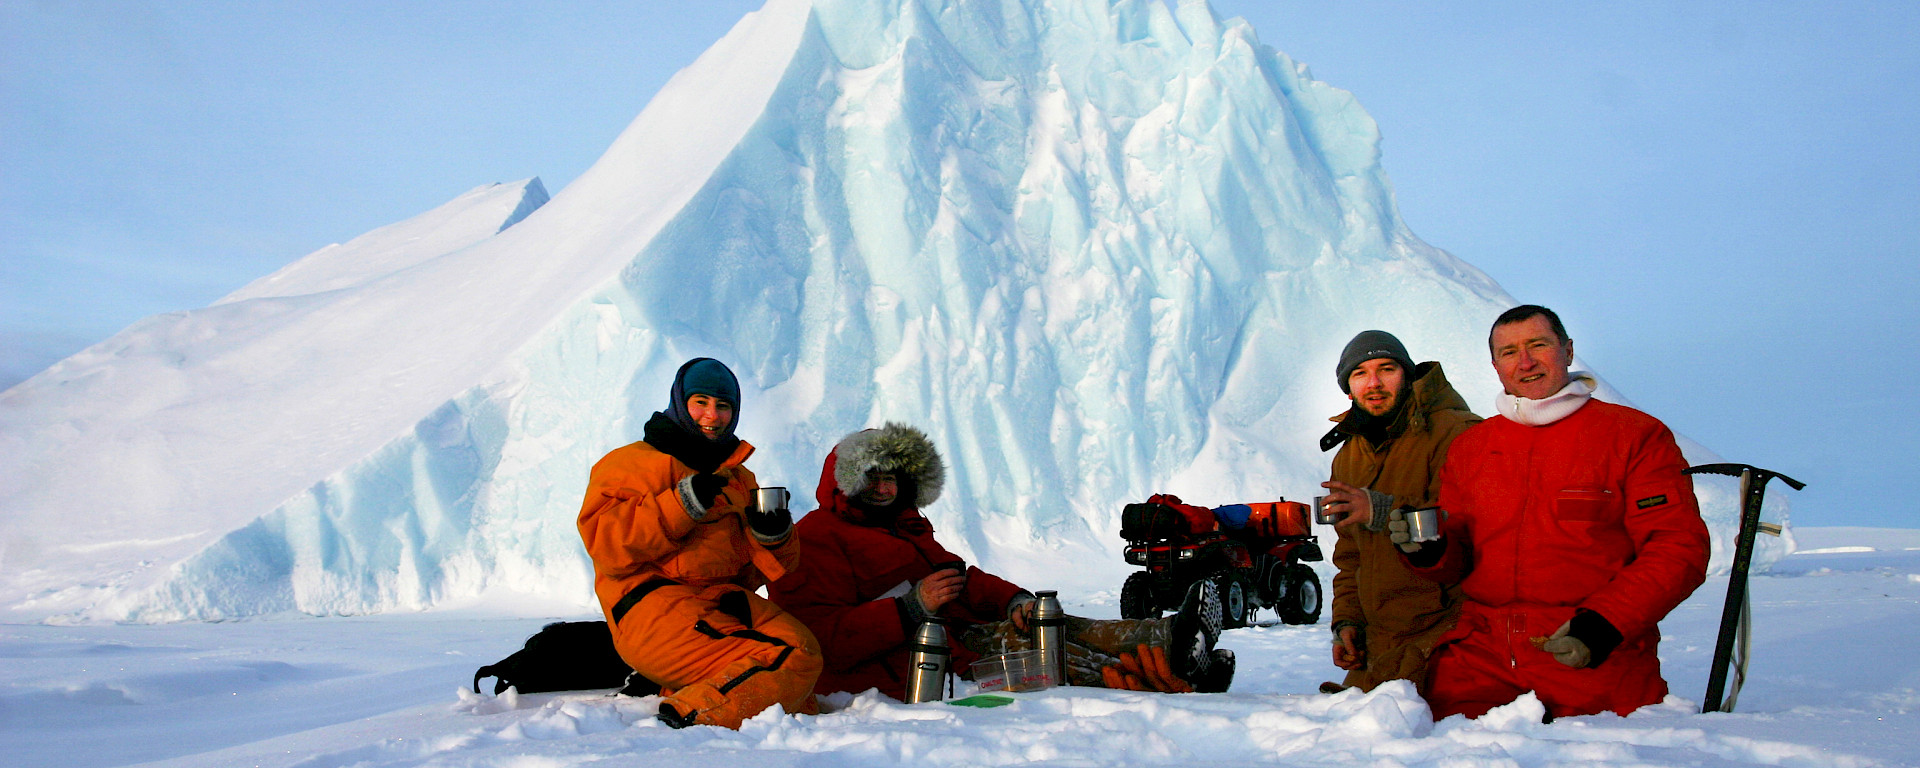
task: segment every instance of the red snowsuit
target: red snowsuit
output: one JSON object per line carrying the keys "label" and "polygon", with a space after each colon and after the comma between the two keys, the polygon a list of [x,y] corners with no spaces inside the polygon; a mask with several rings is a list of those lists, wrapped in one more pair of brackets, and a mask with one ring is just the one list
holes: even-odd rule
{"label": "red snowsuit", "polygon": [[[805,569],[791,572],[768,588],[773,601],[802,620],[818,639],[826,663],[814,689],[821,694],[838,691],[861,692],[873,688],[896,699],[905,699],[910,640],[917,627],[911,627],[897,595],[934,571],[933,565],[962,560],[935,541],[932,526],[917,509],[905,509],[890,526],[871,525],[835,483],[839,450],[827,457],[816,493],[820,508],[804,517],[794,526],[808,561]],[[1005,619],[1008,603],[1022,590],[1011,582],[969,566],[963,594],[938,612],[959,623],[949,631],[956,638],[966,625]],[[978,656],[957,641],[951,645],[953,671],[964,671]]]}
{"label": "red snowsuit", "polygon": [[[1613,711],[1622,714],[1661,700],[1668,691],[1657,659],[1658,622],[1703,583],[1710,543],[1674,436],[1660,421],[1634,409],[1591,399],[1564,419],[1541,426],[1526,426],[1502,416],[1486,420],[1455,439],[1441,474],[1439,505],[1447,511],[1439,562],[1414,571],[1442,583],[1459,583],[1465,600],[1457,627],[1440,638],[1433,656],[1429,701],[1436,719],[1460,712],[1474,718],[1533,689],[1554,717]],[[1621,633],[1622,641],[1602,663],[1582,669],[1568,668],[1529,641],[1549,636],[1578,610],[1595,611]]]}

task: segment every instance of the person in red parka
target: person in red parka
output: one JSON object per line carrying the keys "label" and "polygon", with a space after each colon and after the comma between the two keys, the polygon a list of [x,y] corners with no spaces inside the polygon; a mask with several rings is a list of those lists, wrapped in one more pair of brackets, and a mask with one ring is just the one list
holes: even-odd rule
{"label": "person in red parka", "polygon": [[[770,585],[769,597],[807,625],[819,641],[826,665],[815,687],[817,693],[878,691],[899,700],[905,697],[911,640],[919,625],[930,617],[944,618],[952,629],[952,669],[963,674],[982,655],[1029,649],[1028,628],[1034,597],[1015,584],[965,563],[935,540],[933,526],[919,511],[940,496],[945,466],[930,440],[916,428],[891,423],[846,436],[826,458],[816,495],[820,506],[794,526],[808,564]],[[1210,588],[1193,592],[1180,613],[1162,620],[1098,621],[1067,617],[1067,681],[1073,684],[1162,691],[1225,691],[1234,667],[1231,651],[1212,648],[1219,631],[1218,595]]]}
{"label": "person in red parka", "polygon": [[1584,372],[1569,372],[1574,350],[1558,317],[1545,307],[1522,305],[1499,316],[1490,335],[1490,351],[1504,391],[1496,404],[1499,414],[1469,429],[1453,442],[1442,474],[1438,502],[1447,515],[1437,542],[1413,543],[1399,514],[1389,524],[1390,534],[1415,572],[1443,583],[1459,583],[1464,600],[1456,628],[1441,637],[1432,656],[1428,700],[1435,720],[1454,714],[1476,717],[1534,690],[1550,718],[1612,711],[1621,714],[1661,701],[1668,691],[1657,660],[1658,622],[1703,583],[1710,542],[1674,435],[1660,421],[1638,410],[1593,399],[1595,379]]}

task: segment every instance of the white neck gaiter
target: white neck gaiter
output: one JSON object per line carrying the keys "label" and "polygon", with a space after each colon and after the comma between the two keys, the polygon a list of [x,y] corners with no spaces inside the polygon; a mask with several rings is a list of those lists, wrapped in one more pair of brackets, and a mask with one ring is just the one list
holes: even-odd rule
{"label": "white neck gaiter", "polygon": [[1574,371],[1570,375],[1568,384],[1555,394],[1543,399],[1535,400],[1503,393],[1496,397],[1496,410],[1508,419],[1527,426],[1545,426],[1558,421],[1574,413],[1590,399],[1597,386],[1597,380],[1590,372]]}

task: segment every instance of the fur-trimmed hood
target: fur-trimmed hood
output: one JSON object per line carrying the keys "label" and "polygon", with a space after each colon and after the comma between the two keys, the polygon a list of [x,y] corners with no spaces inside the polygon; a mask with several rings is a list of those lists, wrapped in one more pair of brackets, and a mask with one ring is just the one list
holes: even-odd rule
{"label": "fur-trimmed hood", "polygon": [[923,509],[938,499],[943,489],[945,469],[943,460],[931,441],[922,431],[907,425],[889,422],[880,428],[864,430],[848,435],[839,442],[827,459],[816,495],[822,509],[844,508],[845,504],[865,489],[867,472],[878,470],[895,472],[909,479],[913,495],[906,506],[916,509]]}

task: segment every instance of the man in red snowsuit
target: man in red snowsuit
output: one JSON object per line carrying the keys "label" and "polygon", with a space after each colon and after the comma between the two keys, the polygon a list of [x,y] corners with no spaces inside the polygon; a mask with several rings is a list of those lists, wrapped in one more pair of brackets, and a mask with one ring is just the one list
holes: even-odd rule
{"label": "man in red snowsuit", "polygon": [[1497,318],[1489,340],[1494,365],[1505,391],[1496,404],[1499,413],[1456,438],[1441,474],[1439,505],[1449,513],[1438,542],[1412,543],[1400,515],[1388,525],[1413,570],[1442,583],[1459,583],[1465,600],[1457,626],[1440,639],[1432,657],[1429,702],[1436,720],[1456,713],[1474,717],[1534,690],[1551,717],[1612,712],[1623,714],[1662,700],[1668,690],[1657,661],[1658,622],[1703,583],[1710,543],[1674,436],[1659,420],[1634,409],[1592,399],[1594,379],[1584,372],[1569,373],[1573,346],[1558,318],[1546,308],[1525,304]]}

